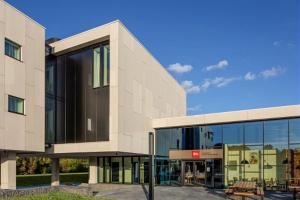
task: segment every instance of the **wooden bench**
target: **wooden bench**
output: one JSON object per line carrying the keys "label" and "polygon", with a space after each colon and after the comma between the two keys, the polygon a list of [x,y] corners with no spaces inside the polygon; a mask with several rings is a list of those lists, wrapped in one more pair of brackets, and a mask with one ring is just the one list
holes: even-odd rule
{"label": "wooden bench", "polygon": [[256,195],[252,192],[234,192],[233,194],[234,196],[238,196],[242,197],[243,200],[247,197],[250,197]]}
{"label": "wooden bench", "polygon": [[234,193],[234,190],[231,188],[227,188],[229,189],[225,189],[225,193],[226,195],[230,195]]}

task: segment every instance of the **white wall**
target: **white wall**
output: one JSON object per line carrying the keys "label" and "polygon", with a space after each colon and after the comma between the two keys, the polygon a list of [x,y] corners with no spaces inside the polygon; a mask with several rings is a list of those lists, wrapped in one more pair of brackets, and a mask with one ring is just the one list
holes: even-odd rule
{"label": "white wall", "polygon": [[118,147],[120,151],[127,151],[137,153],[148,153],[148,132],[153,131],[152,126],[152,119],[157,118],[179,116],[184,116],[186,113],[186,97],[185,92],[183,89],[165,69],[130,32],[126,28],[121,22],[119,24],[118,63],[118,106],[119,110],[118,115],[119,132]]}
{"label": "white wall", "polygon": [[[45,93],[44,88],[45,58],[44,51],[45,32],[44,28],[28,17],[5,2],[0,0],[0,150],[35,151],[44,151],[44,143]],[[21,62],[5,55],[4,49],[5,37],[21,45],[22,47],[22,60]],[[16,96],[25,99],[25,115],[21,115],[8,112],[8,95]]]}

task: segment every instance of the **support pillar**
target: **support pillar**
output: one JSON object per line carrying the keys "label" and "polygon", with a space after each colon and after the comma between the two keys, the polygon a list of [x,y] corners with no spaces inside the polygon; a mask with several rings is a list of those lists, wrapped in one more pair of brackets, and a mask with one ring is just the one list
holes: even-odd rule
{"label": "support pillar", "polygon": [[58,186],[60,185],[59,174],[59,158],[52,158],[51,173],[51,186]]}
{"label": "support pillar", "polygon": [[88,183],[90,184],[94,184],[98,183],[98,170],[97,161],[97,157],[89,157],[89,179]]}
{"label": "support pillar", "polygon": [[16,189],[16,153],[14,152],[2,152],[0,153],[1,167],[1,182],[0,180],[1,185],[1,189]]}

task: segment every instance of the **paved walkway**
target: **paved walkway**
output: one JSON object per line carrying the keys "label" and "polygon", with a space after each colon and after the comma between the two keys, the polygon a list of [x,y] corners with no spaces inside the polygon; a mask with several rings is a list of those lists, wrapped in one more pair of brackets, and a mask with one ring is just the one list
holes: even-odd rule
{"label": "paved walkway", "polygon": [[[213,200],[226,199],[223,190],[211,190],[206,188],[200,187],[178,187],[160,186],[156,186],[155,189],[155,200],[197,200],[201,199],[206,200]],[[103,197],[107,197],[112,198],[118,200],[147,200],[147,194],[148,186],[134,185],[116,185],[99,184],[92,186],[92,191],[98,191],[96,196]],[[265,200],[274,199],[286,200],[292,198],[292,195],[290,193],[274,192],[267,192],[266,195]],[[231,198],[234,199],[240,199],[238,198]]]}

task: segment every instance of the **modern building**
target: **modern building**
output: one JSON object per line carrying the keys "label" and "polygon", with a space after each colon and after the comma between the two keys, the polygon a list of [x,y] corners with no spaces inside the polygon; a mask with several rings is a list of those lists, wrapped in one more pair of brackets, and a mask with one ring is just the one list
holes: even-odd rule
{"label": "modern building", "polygon": [[1,165],[0,169],[1,173],[0,183],[2,189],[14,189],[16,186],[16,153],[27,152],[44,152],[45,147],[44,143],[45,133],[44,129],[45,119],[45,97],[44,93],[45,71],[45,55],[44,51],[45,31],[44,27],[34,21],[13,7],[1,0],[0,3],[0,151]]}
{"label": "modern building", "polygon": [[89,183],[113,183],[136,184],[149,182],[148,133],[155,132],[155,176],[157,185],[198,185],[210,187],[226,187],[239,180],[252,180],[262,184],[268,188],[280,188],[289,180],[300,177],[300,105],[296,105],[193,116],[186,116],[186,93],[165,69],[129,31],[119,20],[115,21],[64,39],[52,38],[44,42],[44,28],[4,2],[0,0],[0,142],[1,164],[1,188],[15,188],[15,158],[18,153],[24,156],[43,156],[52,158],[52,185],[59,185],[59,158],[89,158]]}
{"label": "modern building", "polygon": [[142,183],[148,181],[148,133],[155,130],[152,127],[152,119],[165,117],[186,116],[186,98],[185,91],[132,34],[126,28],[120,21],[115,21],[61,40],[48,40],[48,52],[46,68],[46,141],[48,145],[45,155],[55,158],[53,166],[53,185],[58,184],[58,167],[56,168],[59,158],[70,157],[89,157],[90,163],[90,174],[89,183],[105,182],[114,183]]}

